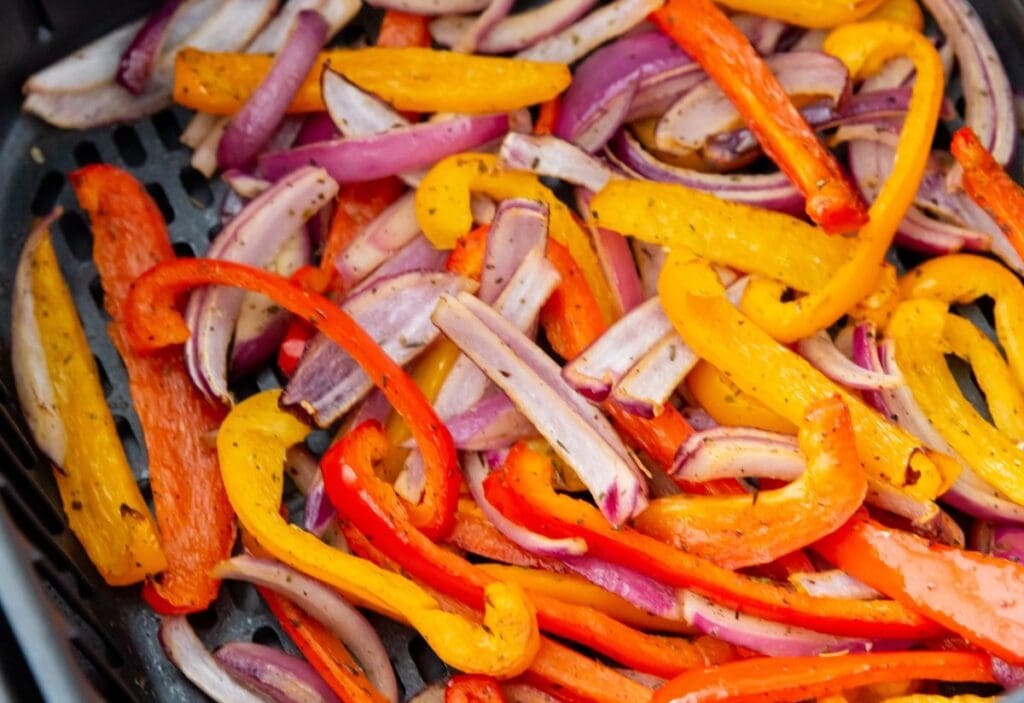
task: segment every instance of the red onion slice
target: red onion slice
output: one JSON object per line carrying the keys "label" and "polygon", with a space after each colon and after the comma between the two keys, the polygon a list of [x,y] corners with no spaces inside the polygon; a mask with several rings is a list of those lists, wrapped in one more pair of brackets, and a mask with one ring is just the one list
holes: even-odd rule
{"label": "red onion slice", "polygon": [[797,352],[828,378],[847,387],[860,390],[876,390],[884,388],[897,388],[904,384],[902,376],[866,369],[850,360],[835,345],[827,332],[821,331],[812,336],[799,340],[796,345]]}
{"label": "red onion slice", "polygon": [[[438,336],[439,330],[430,322],[430,314],[440,296],[475,289],[474,281],[453,274],[412,272],[382,280],[346,300],[341,306],[397,364],[403,365],[415,358]],[[321,427],[329,426],[350,409],[374,387],[371,380],[351,357],[324,336],[318,335],[307,344],[305,352],[281,399],[282,406],[302,410]]]}
{"label": "red onion slice", "polygon": [[247,555],[241,555],[222,562],[213,569],[213,576],[222,579],[240,580],[268,588],[289,599],[324,625],[348,648],[364,670],[371,683],[386,699],[395,703],[399,700],[398,684],[385,648],[373,627],[359,611],[336,592],[318,581],[275,561],[260,559]]}
{"label": "red onion slice", "polygon": [[23,93],[52,93],[83,92],[107,83],[116,72],[122,55],[131,44],[146,20],[139,20],[114,30],[71,54],[30,76],[23,86]]}
{"label": "red onion slice", "polygon": [[383,263],[414,240],[420,231],[415,209],[415,194],[410,192],[400,198],[387,208],[364,228],[348,246],[339,254],[334,263],[336,269],[346,286],[352,286],[361,281]]}
{"label": "red onion slice", "polygon": [[671,473],[677,478],[693,482],[704,482],[727,478],[769,478],[778,480],[793,481],[802,475],[807,464],[798,447],[795,437],[751,428],[715,427],[694,433],[679,448]]}
{"label": "red onion slice", "polygon": [[644,486],[639,477],[640,469],[600,412],[588,405],[565,384],[556,363],[509,322],[479,300],[467,294],[457,296],[442,296],[433,315],[434,323],[503,390],[588,487],[606,518],[617,526],[645,507]]}
{"label": "red onion slice", "polygon": [[240,168],[251,162],[268,142],[294,96],[312,68],[327,35],[327,22],[317,11],[305,10],[298,15],[289,37],[276,57],[267,74],[232,120],[222,135],[218,149],[218,161],[223,168]]}
{"label": "red onion slice", "polygon": [[134,94],[139,95],[145,90],[154,62],[159,54],[166,34],[175,15],[185,0],[163,0],[160,6],[147,17],[143,25],[130,44],[121,55],[116,75],[117,83]]}
{"label": "red onion slice", "polygon": [[1024,528],[1017,526],[995,526],[992,532],[992,544],[991,555],[1006,559],[1019,563],[1024,563]]}
{"label": "red onion slice", "polygon": [[[287,238],[336,195],[338,186],[323,170],[307,167],[283,180],[254,200],[217,236],[207,253],[207,258],[228,260],[263,267],[271,261]],[[186,360],[193,380],[200,389],[211,398],[230,404],[231,395],[227,387],[227,369],[228,349],[245,292],[230,288],[217,287],[193,292],[185,315],[192,333],[185,347]]]}
{"label": "red onion slice", "polygon": [[514,0],[491,0],[484,12],[476,18],[452,46],[453,51],[465,53],[475,53],[479,44],[493,29],[499,22],[505,18],[514,6]]}
{"label": "red onion slice", "polygon": [[[759,54],[766,56],[776,52],[781,41],[786,33],[791,28],[786,23],[776,19],[754,14],[740,12],[730,15],[730,19],[749,40]],[[791,49],[797,51],[802,49]]]}
{"label": "red onion slice", "polygon": [[627,32],[643,22],[648,15],[663,5],[665,0],[614,0],[573,23],[564,29],[540,40],[518,53],[517,58],[538,61],[566,63],[574,63],[602,44]]}
{"label": "red onion slice", "polygon": [[653,346],[622,378],[611,392],[611,401],[628,412],[650,419],[659,415],[672,394],[700,359],[675,333],[669,333]]}
{"label": "red onion slice", "polygon": [[992,657],[992,673],[998,683],[1004,687],[1007,691],[1011,692],[1024,687],[1024,666],[1018,665],[1013,665],[997,657]]}
{"label": "red onion slice", "polygon": [[417,235],[407,244],[395,253],[376,269],[357,286],[349,292],[349,297],[353,296],[382,280],[405,273],[416,272],[432,272],[444,270],[444,264],[448,257],[448,252],[435,249],[431,243],[423,235]]}
{"label": "red onion slice", "polygon": [[503,393],[494,392],[486,395],[465,412],[450,418],[445,422],[457,449],[464,451],[485,451],[506,448],[520,440],[536,436],[536,431],[532,425]]}
{"label": "red onion slice", "polygon": [[644,611],[661,617],[679,620],[683,619],[683,605],[678,590],[661,583],[637,571],[588,555],[580,556],[562,556],[558,558],[572,571],[604,589],[619,596]]}
{"label": "red onion slice", "polygon": [[233,703],[266,703],[267,699],[237,682],[217,659],[207,651],[184,616],[162,617],[158,633],[159,640],[168,659],[198,688],[216,701],[229,701]]}
{"label": "red onion slice", "polygon": [[231,642],[220,647],[215,653],[215,658],[239,683],[268,697],[276,703],[342,703],[327,684],[305,660],[271,647],[250,642]]}
{"label": "red onion slice", "polygon": [[327,112],[339,132],[346,137],[360,137],[383,132],[394,128],[410,126],[410,122],[385,102],[357,87],[335,71],[328,69],[323,72],[321,80],[321,91]]}
{"label": "red onion slice", "polygon": [[637,264],[643,299],[647,300],[658,295],[657,284],[660,274],[668,255],[668,250],[662,246],[634,239],[632,243],[634,258]]}
{"label": "red onion slice", "polygon": [[885,596],[871,587],[840,570],[830,570],[828,571],[790,574],[789,580],[793,585],[805,593],[813,597],[858,600],[870,600],[881,599]]}
{"label": "red onion slice", "polygon": [[604,188],[611,176],[611,172],[602,162],[576,146],[557,137],[545,136],[537,136],[511,132],[503,140],[499,153],[501,164],[507,168],[527,171],[560,179],[572,184],[582,186],[590,191],[597,192]]}
{"label": "red onion slice", "polygon": [[386,132],[362,137],[346,138],[299,147],[295,149],[264,154],[259,160],[259,171],[268,179],[275,180],[292,171],[310,164],[322,165],[336,180],[343,183],[373,180],[429,166],[450,155],[473,149],[503,135],[508,131],[509,122],[507,114],[477,116],[463,116],[439,122],[428,122],[393,129]]}
{"label": "red onion slice", "polygon": [[373,7],[399,11],[419,15],[443,15],[462,14],[485,10],[488,6],[491,0],[367,0],[367,4]]}
{"label": "red onion slice", "polygon": [[[533,44],[542,38],[571,25],[595,4],[597,0],[551,0],[539,7],[506,17],[492,27],[475,48],[478,53],[494,54],[520,50]],[[446,47],[452,47],[474,22],[476,18],[443,16],[430,23],[431,37],[439,44]],[[451,13],[423,13],[447,15]]]}
{"label": "red onion slice", "polygon": [[742,646],[768,656],[810,656],[878,651],[895,651],[905,649],[914,643],[909,641],[884,639],[884,633],[880,633],[880,639],[873,640],[836,636],[789,625],[769,621],[722,607],[699,595],[687,591],[684,598],[684,609],[686,620],[703,633],[738,646]]}
{"label": "red onion slice", "polygon": [[270,182],[237,169],[232,169],[222,173],[222,178],[232,189],[236,193],[243,198],[249,200],[257,197],[272,185]]}

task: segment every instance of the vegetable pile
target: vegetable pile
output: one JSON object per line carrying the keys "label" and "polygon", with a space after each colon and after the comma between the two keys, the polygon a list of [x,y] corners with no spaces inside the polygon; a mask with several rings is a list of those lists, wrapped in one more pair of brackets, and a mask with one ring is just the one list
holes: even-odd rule
{"label": "vegetable pile", "polygon": [[[940,682],[971,684],[984,694],[1024,684],[1024,193],[1005,172],[1016,138],[1011,87],[990,39],[966,0],[921,0],[939,32],[925,34],[925,14],[914,0],[722,0],[556,0],[516,13],[510,0],[367,0],[385,11],[374,45],[333,47],[330,40],[361,11],[355,0],[166,0],[148,19],[113,32],[27,80],[24,109],[63,129],[133,120],[175,102],[197,112],[183,135],[197,169],[228,182],[222,229],[202,258],[176,259],[161,212],[133,175],[110,165],[88,165],[69,176],[91,227],[111,339],[124,362],[147,450],[153,502],[142,499],[104,399],[102,384],[42,219],[27,238],[15,281],[12,355],[19,397],[36,442],[52,462],[69,525],[110,586],[141,584],[168,659],[215,701],[397,701],[403,696],[383,644],[361,611],[369,610],[414,628],[457,675],[419,696],[449,702],[942,701]],[[209,608],[225,578],[252,583],[302,656],[242,641],[209,653],[183,616]],[[239,398],[235,380],[274,367],[282,387]],[[993,300],[994,337],[960,311],[983,297]],[[968,365],[985,406],[972,404],[947,358]],[[900,272],[886,258],[894,246],[917,251],[923,264]],[[304,443],[315,427],[335,437],[319,458]],[[964,89],[964,115],[944,95],[954,69]],[[285,490],[305,496],[300,515],[282,511]]]}

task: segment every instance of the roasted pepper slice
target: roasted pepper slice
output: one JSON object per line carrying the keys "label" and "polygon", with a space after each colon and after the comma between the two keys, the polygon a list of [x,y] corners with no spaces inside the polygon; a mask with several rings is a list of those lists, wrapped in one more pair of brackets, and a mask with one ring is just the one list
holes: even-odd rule
{"label": "roasted pepper slice", "polygon": [[413,47],[430,47],[431,41],[429,30],[429,17],[393,10],[388,10],[384,13],[376,42],[377,46],[394,48]]}
{"label": "roasted pepper slice", "polygon": [[217,596],[220,581],[209,576],[210,568],[229,556],[235,535],[234,515],[223,487],[215,449],[203,441],[205,436],[217,430],[226,413],[220,404],[210,402],[194,387],[179,349],[167,349],[143,355],[131,350],[122,337],[122,306],[134,279],[155,264],[176,259],[163,217],[151,197],[133,176],[110,165],[91,165],[72,173],[70,179],[82,208],[88,213],[92,225],[94,258],[104,292],[104,306],[112,321],[107,330],[127,369],[131,396],[143,430],[156,515],[168,564],[161,576],[147,584],[144,594],[151,606],[162,614],[180,614],[205,610]]}
{"label": "roasted pepper slice", "polygon": [[[387,453],[386,437],[378,424],[370,421],[354,429],[331,448],[320,462],[327,492],[341,515],[372,540],[373,545],[407,572],[431,587],[474,608],[482,608],[490,589],[500,582],[461,557],[432,543],[408,524],[392,488],[376,477],[372,464]],[[591,608],[564,603],[534,591],[529,599],[536,608],[537,621],[545,631],[580,643],[631,667],[658,675],[670,675],[686,668],[731,658],[732,650],[717,643],[699,640],[693,644],[684,640],[644,635]]]}
{"label": "roasted pepper slice", "polygon": [[974,201],[994,218],[1019,256],[1024,257],[1024,191],[1002,168],[982,144],[970,127],[963,127],[955,133],[951,145],[951,151],[963,170],[963,187]]}
{"label": "roasted pepper slice", "polygon": [[827,28],[854,22],[863,18],[877,8],[882,0],[724,0],[721,4],[731,9],[742,12],[748,12],[778,19],[798,26],[810,28]]}
{"label": "roasted pepper slice", "polygon": [[485,482],[486,498],[508,518],[536,532],[552,537],[578,537],[585,540],[591,555],[634,569],[671,586],[693,589],[727,607],[769,619],[827,632],[853,636],[919,637],[938,632],[937,627],[894,601],[858,601],[809,597],[794,590],[721,568],[709,561],[682,551],[628,528],[617,529],[609,525],[597,509],[587,503],[554,492],[551,483],[551,464],[546,458],[520,444],[513,448],[502,470],[491,474]]}
{"label": "roasted pepper slice", "polygon": [[910,533],[881,526],[861,513],[835,533],[821,540],[815,547],[825,558],[848,573],[954,631],[970,642],[1014,664],[1024,664],[1024,565],[1008,560],[934,543]]}
{"label": "roasted pepper slice", "polygon": [[140,350],[150,350],[185,341],[189,334],[188,327],[174,306],[175,296],[197,285],[213,284],[234,286],[261,293],[310,323],[351,355],[360,365],[410,427],[425,461],[426,483],[422,503],[409,506],[410,517],[418,528],[433,539],[443,539],[452,529],[461,479],[451,436],[415,384],[348,315],[324,297],[278,275],[231,262],[194,259],[163,263],[151,269],[137,281],[125,306],[125,334],[130,344]]}
{"label": "roasted pepper slice", "polygon": [[[450,52],[418,47],[399,48],[367,47],[359,49],[338,49],[322,52],[310,74],[299,89],[288,109],[289,113],[319,112],[325,109],[320,90],[320,77],[326,65],[340,73],[359,87],[376,95],[400,110],[423,112],[487,113],[512,111],[551,99],[563,91],[572,79],[567,65]],[[266,55],[238,53],[209,53],[186,47],[178,53],[175,63],[174,101],[182,105],[208,114],[231,115],[238,111],[266,75],[274,58]]]}
{"label": "roasted pepper slice", "polygon": [[665,703],[682,700],[692,703],[781,703],[831,695],[847,689],[865,685],[914,679],[965,682],[992,682],[989,659],[985,654],[970,652],[916,652],[797,657],[757,658],[686,673],[669,682],[655,692],[652,703]]}
{"label": "roasted pepper slice", "polygon": [[656,25],[698,62],[735,106],[768,155],[790,179],[806,199],[806,212],[810,218],[831,233],[848,233],[867,223],[868,215],[863,199],[846,177],[835,158],[825,147],[789,98],[782,86],[746,37],[711,0],[669,0],[650,16]]}
{"label": "roasted pepper slice", "polygon": [[493,677],[474,675],[455,675],[446,683],[444,694],[444,703],[505,703],[505,697],[499,684]]}
{"label": "roasted pepper slice", "polygon": [[18,394],[33,434],[54,463],[54,472],[68,524],[103,579],[110,585],[127,585],[164,570],[168,566],[160,544],[156,525],[137,486],[105,398],[95,362],[70,293],[60,271],[46,221],[32,232],[25,244],[14,281],[13,343],[14,371]]}
{"label": "roasted pepper slice", "polygon": [[687,387],[699,405],[720,425],[750,427],[786,434],[795,435],[797,431],[797,426],[785,418],[770,410],[755,398],[739,389],[731,380],[715,367],[701,360],[686,378]]}
{"label": "roasted pepper slice", "polygon": [[987,422],[962,395],[945,359],[948,347],[944,342],[947,314],[946,305],[938,300],[916,299],[904,302],[898,307],[888,328],[894,343],[897,363],[916,401],[935,428],[972,469],[1013,501],[1024,505],[1024,453],[1011,438]]}
{"label": "roasted pepper slice", "polygon": [[856,450],[849,412],[841,398],[835,396],[811,404],[800,427],[799,442],[808,465],[802,476],[785,487],[741,496],[673,496],[652,500],[650,506],[633,522],[637,530],[730,569],[767,563],[804,547],[837,529],[860,508],[867,490],[867,480]]}

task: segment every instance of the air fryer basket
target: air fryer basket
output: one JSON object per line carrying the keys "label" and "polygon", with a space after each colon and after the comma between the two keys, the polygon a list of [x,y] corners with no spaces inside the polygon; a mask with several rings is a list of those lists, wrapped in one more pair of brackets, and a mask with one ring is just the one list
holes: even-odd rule
{"label": "air fryer basket", "polygon": [[[145,11],[155,3],[141,0],[0,0],[0,22],[7,32],[0,48],[0,134],[3,157],[0,162],[0,359],[0,601],[6,621],[0,617],[0,699],[47,700],[188,701],[203,698],[164,657],[156,640],[157,620],[139,598],[138,588],[111,589],[102,582],[66,525],[50,467],[31,444],[14,395],[9,362],[11,284],[20,250],[32,219],[59,205],[66,210],[54,228],[54,243],[97,360],[120,435],[148,498],[148,482],[138,421],[127,397],[124,369],[107,336],[98,276],[91,260],[91,233],[67,182],[67,173],[82,165],[102,161],[128,168],[145,184],[166,218],[177,253],[183,257],[202,252],[219,227],[219,207],[226,190],[219,180],[209,181],[189,166],[190,152],[177,141],[190,114],[174,107],[134,124],[84,132],[62,132],[19,114],[20,85],[28,73]],[[293,648],[250,587],[227,582],[211,610],[189,618],[208,647],[243,638]],[[415,632],[375,617],[407,698],[448,673]],[[1015,85],[1024,86],[1024,7],[1021,0],[973,0],[997,43]],[[366,9],[354,26],[345,30],[344,42],[374,29],[376,14]],[[269,370],[253,382],[251,390],[277,385]],[[982,310],[972,316],[990,331]]]}

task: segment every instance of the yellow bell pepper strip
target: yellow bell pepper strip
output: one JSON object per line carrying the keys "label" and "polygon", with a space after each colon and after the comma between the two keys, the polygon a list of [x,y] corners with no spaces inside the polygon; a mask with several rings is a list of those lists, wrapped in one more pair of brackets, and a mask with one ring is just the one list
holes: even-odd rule
{"label": "yellow bell pepper strip", "polygon": [[963,170],[963,186],[972,199],[994,218],[1019,256],[1024,257],[1024,191],[1000,166],[969,127],[963,127],[955,133],[951,145],[951,152]]}
{"label": "yellow bell pepper strip", "polygon": [[938,465],[930,460],[919,441],[831,381],[800,356],[777,342],[755,325],[730,303],[718,278],[709,265],[675,249],[668,257],[659,281],[659,292],[665,312],[684,341],[701,357],[722,371],[733,384],[794,424],[800,422],[806,409],[815,401],[839,394],[847,404],[853,421],[858,451],[870,480],[886,482],[919,499],[932,499],[946,490],[956,477],[945,472],[946,464]]}
{"label": "yellow bell pepper strip", "polygon": [[995,703],[999,697],[986,697],[968,694],[949,696],[945,696],[930,694],[913,694],[909,695],[887,698],[881,703]]}
{"label": "yellow bell pepper strip", "polygon": [[996,427],[1016,443],[1024,441],[1024,394],[995,344],[982,332],[966,319],[951,314],[946,316],[943,338],[953,353],[971,365],[974,376],[985,397],[988,408]]}
{"label": "yellow bell pepper strip", "polygon": [[618,596],[574,574],[556,572],[533,568],[500,564],[479,564],[478,568],[496,579],[519,584],[530,594],[537,593],[567,603],[593,608],[626,625],[639,630],[691,635],[695,633],[694,629],[681,620],[674,620],[651,615]]}
{"label": "yellow bell pepper strip", "polygon": [[819,542],[814,549],[831,562],[851,575],[962,636],[969,642],[1013,664],[1024,664],[1024,565],[1005,559],[935,543],[906,531],[885,527],[871,520],[862,511],[842,528]]}
{"label": "yellow bell pepper strip", "polygon": [[883,0],[873,11],[863,18],[866,21],[884,20],[898,23],[919,32],[923,32],[925,27],[925,18],[917,0]]}
{"label": "yellow bell pepper strip", "polygon": [[[44,446],[54,464],[55,477],[69,525],[102,578],[110,585],[121,586],[134,583],[164,570],[167,564],[160,545],[157,527],[135,481],[103,392],[97,367],[52,246],[48,222],[37,227],[25,244],[15,279],[14,370],[20,399],[38,442]],[[21,359],[30,358],[44,370],[23,368]],[[35,417],[46,417],[45,424],[34,421]],[[51,438],[58,432],[62,436],[56,443]],[[19,349],[24,343],[32,346],[23,350]],[[48,386],[42,394],[40,384]]]}
{"label": "yellow bell pepper strip", "polygon": [[861,20],[878,8],[883,0],[723,0],[719,3],[735,11],[752,13],[774,18],[802,27],[811,28],[829,28]]}
{"label": "yellow bell pepper strip", "polygon": [[554,491],[551,482],[551,464],[545,457],[532,452],[521,443],[512,449],[502,469],[491,473],[485,481],[485,492],[488,500],[509,519],[533,531],[552,537],[582,538],[586,541],[589,554],[638,571],[671,586],[691,589],[726,607],[768,619],[835,634],[865,637],[918,638],[942,630],[896,602],[883,600],[867,601],[810,597],[793,589],[722,568],[709,561],[670,546],[627,527],[613,528],[594,506]]}
{"label": "yellow bell pepper strip", "polygon": [[734,105],[768,155],[788,177],[806,199],[805,211],[811,219],[832,234],[849,233],[867,222],[868,215],[862,196],[847,178],[833,155],[825,147],[789,98],[782,86],[746,37],[711,0],[669,0],[649,16],[656,26],[696,60]]}
{"label": "yellow bell pepper strip", "polygon": [[[372,464],[386,455],[386,437],[378,422],[368,421],[355,428],[327,451],[320,464],[327,493],[340,514],[370,539],[375,547],[409,574],[442,593],[477,609],[483,606],[497,581],[471,563],[427,539],[410,525],[391,486],[376,478]],[[589,607],[572,605],[533,591],[529,597],[531,618],[536,606],[536,621],[546,632],[575,641],[633,668],[660,676],[672,675],[690,667],[731,659],[734,651],[714,641],[704,640],[690,642],[640,633]],[[540,641],[534,628],[531,658]]]}
{"label": "yellow bell pepper strip", "polygon": [[860,229],[852,255],[838,270],[834,271],[825,285],[789,302],[780,302],[785,287],[779,281],[757,280],[752,282],[743,298],[742,307],[747,316],[779,341],[791,343],[827,327],[836,321],[872,292],[878,283],[885,257],[901,220],[913,202],[930,153],[942,98],[944,76],[940,57],[931,42],[918,32],[893,22],[877,21],[845,26],[832,32],[826,40],[824,50],[844,61],[853,77],[869,75],[890,59],[906,55],[913,61],[916,71],[910,103],[897,146],[893,169],[869,211],[869,222]]}
{"label": "yellow bell pepper strip", "polygon": [[800,427],[799,444],[808,464],[801,477],[784,487],[741,496],[697,496],[677,495],[652,500],[648,508],[634,520],[636,530],[731,569],[767,563],[803,548],[840,527],[860,508],[867,491],[867,480],[856,449],[849,412],[838,395],[811,404]]}
{"label": "yellow bell pepper strip", "polygon": [[137,350],[152,350],[184,342],[189,336],[188,327],[174,305],[174,296],[198,285],[212,284],[233,286],[261,293],[308,322],[352,356],[409,426],[424,459],[426,479],[423,500],[417,504],[408,506],[410,517],[419,529],[434,539],[443,539],[452,529],[461,478],[452,438],[423,395],[405,372],[393,362],[362,328],[337,306],[319,294],[281,276],[233,262],[194,259],[165,262],[154,267],[138,279],[125,304],[125,337]]}
{"label": "yellow bell pepper strip", "polygon": [[901,293],[899,281],[899,275],[895,267],[888,263],[884,263],[882,269],[877,286],[874,291],[855,305],[848,313],[849,318],[856,321],[867,321],[873,323],[878,329],[884,329],[901,299]]}
{"label": "yellow bell pepper strip", "polygon": [[960,682],[993,682],[988,655],[974,652],[936,652],[917,651],[907,652],[794,657],[761,657],[685,673],[656,690],[651,703],[673,703],[680,700],[690,703],[788,703],[838,693],[847,689],[865,685],[910,679],[923,679]]}
{"label": "yellow bell pepper strip", "polygon": [[446,663],[465,671],[505,676],[520,672],[523,658],[528,665],[533,653],[516,647],[522,602],[513,591],[498,586],[488,593],[490,598],[482,627],[441,609],[440,604],[420,587],[400,575],[385,571],[369,562],[330,547],[311,534],[285,521],[279,511],[283,486],[283,466],[286,450],[306,437],[310,428],[278,406],[279,389],[256,394],[235,406],[218,432],[217,445],[225,487],[242,526],[273,557],[335,588],[359,604],[415,628]]}
{"label": "yellow bell pepper strip", "polygon": [[[473,55],[418,47],[399,48],[367,47],[359,49],[336,49],[322,52],[288,108],[290,114],[323,111],[325,107],[320,90],[320,75],[328,66],[364,90],[373,93],[402,111],[479,113],[508,112],[546,101],[560,94],[571,83],[571,73],[565,64]],[[232,115],[237,112],[264,78],[272,63],[273,56],[239,53],[210,53],[187,47],[179,52],[175,60],[174,101],[184,106],[209,114]]]}
{"label": "yellow bell pepper strip", "polygon": [[959,254],[939,257],[926,262],[907,273],[901,279],[902,295],[906,298],[936,298],[948,304],[968,304],[982,297],[990,297],[994,302],[994,314],[997,336],[1018,383],[1024,386],[1024,285],[1017,276],[998,262],[978,256]]}
{"label": "yellow bell pepper strip", "polygon": [[795,424],[767,408],[755,398],[741,390],[720,371],[709,363],[702,361],[687,375],[686,384],[688,389],[698,403],[718,424],[739,427],[751,427],[784,434],[795,435],[798,430]]}
{"label": "yellow bell pepper strip", "polygon": [[987,422],[962,395],[945,359],[944,331],[947,315],[945,304],[935,300],[915,299],[901,303],[887,329],[894,342],[897,363],[914,398],[937,431],[976,473],[1016,503],[1024,505],[1024,453],[1011,438]]}
{"label": "yellow bell pepper strip", "polygon": [[595,296],[607,323],[615,319],[616,308],[602,269],[587,232],[577,222],[567,207],[533,173],[501,169],[495,154],[466,153],[449,157],[437,163],[422,180],[416,192],[416,209],[418,222],[425,235],[437,249],[450,249],[470,231],[473,222],[470,206],[471,193],[483,194],[498,200],[519,197],[545,202],[549,209],[549,235],[567,247]]}

